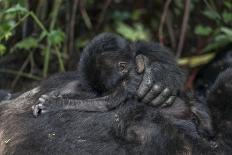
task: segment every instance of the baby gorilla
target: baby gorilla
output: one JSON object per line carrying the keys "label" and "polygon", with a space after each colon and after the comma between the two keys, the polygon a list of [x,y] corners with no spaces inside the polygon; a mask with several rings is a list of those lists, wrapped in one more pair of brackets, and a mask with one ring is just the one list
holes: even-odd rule
{"label": "baby gorilla", "polygon": [[[140,55],[135,56],[135,52],[129,45],[126,41],[118,36],[110,34],[102,34],[93,39],[93,40],[87,48],[83,53],[81,61],[79,66],[81,71],[80,74],[82,78],[81,83],[83,80],[83,84],[80,89],[85,93],[93,92],[94,95],[88,99],[83,100],[79,100],[75,99],[79,92],[73,92],[66,94],[60,89],[53,91],[48,95],[44,95],[39,99],[40,103],[34,106],[33,107],[33,113],[36,117],[39,113],[43,113],[49,111],[54,111],[66,109],[72,109],[86,111],[107,111],[114,108],[124,101],[127,98],[133,94],[136,94],[136,88],[138,88],[141,80],[142,79],[140,75],[136,75],[136,70],[141,73],[145,69],[144,59],[146,59],[144,56]],[[102,46],[95,46],[100,48],[93,51],[88,49],[94,44],[98,44],[99,40]],[[87,75],[90,73],[91,71],[91,75]],[[84,73],[88,72],[88,74]],[[104,97],[97,97],[102,96]]]}
{"label": "baby gorilla", "polygon": [[[127,41],[116,35],[108,33],[104,33],[99,35],[92,40],[83,51],[79,65],[79,73],[72,73],[71,78],[73,79],[63,85],[62,81],[65,77],[70,78],[68,73],[62,77],[63,76],[58,76],[49,80],[44,82],[40,87],[42,91],[44,90],[51,89],[53,81],[57,81],[54,84],[54,89],[51,93],[43,95],[39,98],[39,103],[33,107],[33,112],[36,117],[40,113],[42,113],[53,110],[53,111],[65,109],[73,109],[85,111],[107,111],[114,108],[128,98],[136,95],[136,90],[138,87],[138,95],[140,98],[144,97],[144,102],[148,102],[153,96],[157,97],[150,103],[156,106],[161,104],[165,105],[169,105],[174,102],[176,90],[177,90],[181,87],[181,83],[183,79],[183,74],[177,66],[172,56],[167,51],[163,50],[158,45],[139,42],[131,46]],[[141,73],[145,70],[143,78],[136,73]],[[159,85],[154,85],[151,89],[150,87],[153,82],[157,82]],[[148,63],[148,58],[152,60],[151,65]],[[84,100],[76,100],[81,98],[81,95]],[[150,67],[145,68],[145,63],[146,66],[150,65]],[[80,77],[76,75],[72,74],[80,74]],[[75,75],[77,79],[81,81],[75,80]],[[140,81],[142,81],[140,86],[139,88]],[[143,55],[149,56],[147,58]]]}

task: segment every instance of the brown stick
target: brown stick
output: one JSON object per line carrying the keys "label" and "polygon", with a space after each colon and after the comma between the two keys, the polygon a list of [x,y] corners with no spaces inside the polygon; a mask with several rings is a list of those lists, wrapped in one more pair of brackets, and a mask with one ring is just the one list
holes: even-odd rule
{"label": "brown stick", "polygon": [[184,15],[182,24],[181,28],[181,32],[179,41],[177,50],[176,54],[176,58],[179,58],[181,55],[184,43],[186,33],[187,27],[188,22],[190,13],[190,0],[186,0],[185,2]]}
{"label": "brown stick", "polygon": [[112,1],[113,0],[106,0],[103,8],[100,15],[97,26],[96,25],[96,30],[98,30],[102,24],[104,20],[105,14],[108,8]]}
{"label": "brown stick", "polygon": [[79,1],[80,0],[74,0],[72,11],[71,18],[70,26],[69,37],[70,38],[69,41],[70,41],[69,44],[69,53],[72,53],[74,49],[74,38],[75,28],[76,14]]}
{"label": "brown stick", "polygon": [[167,24],[168,33],[170,38],[171,44],[172,49],[176,49],[176,39],[174,31],[172,26],[173,24],[172,23],[172,19],[170,11],[168,11],[167,15],[167,19],[166,26]]}
{"label": "brown stick", "polygon": [[160,44],[164,45],[163,44],[163,28],[164,24],[167,14],[169,6],[172,0],[167,0],[165,3],[164,10],[162,14],[160,22],[158,36],[159,34],[159,40]]}

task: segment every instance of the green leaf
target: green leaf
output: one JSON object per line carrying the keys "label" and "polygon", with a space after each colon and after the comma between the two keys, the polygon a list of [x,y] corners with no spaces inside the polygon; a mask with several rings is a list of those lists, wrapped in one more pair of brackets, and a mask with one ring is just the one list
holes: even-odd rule
{"label": "green leaf", "polygon": [[231,28],[223,27],[221,28],[221,32],[222,32],[229,37],[232,38],[232,29]]}
{"label": "green leaf", "polygon": [[220,15],[215,11],[213,10],[205,10],[204,12],[203,10],[203,15],[204,15],[208,18],[212,20],[218,21],[216,20],[221,19]]}
{"label": "green leaf", "polygon": [[197,25],[199,26],[195,27],[195,31],[194,29],[195,34],[203,36],[207,36],[212,32],[212,28],[208,26]]}
{"label": "green leaf", "polygon": [[28,10],[20,5],[21,4],[16,4],[15,6],[11,7],[5,11],[5,13],[10,14],[19,13],[23,14],[28,12]]}
{"label": "green leaf", "polygon": [[0,56],[2,56],[6,51],[6,47],[2,44],[0,44]]}
{"label": "green leaf", "polygon": [[228,1],[224,1],[224,5],[229,9],[232,9],[232,3]]}
{"label": "green leaf", "polygon": [[147,12],[143,9],[137,9],[133,11],[131,17],[131,19],[135,21],[138,20],[139,20],[139,19],[142,15],[146,13]]}
{"label": "green leaf", "polygon": [[23,40],[17,43],[14,47],[14,48],[28,50],[38,47],[38,40],[37,39],[32,37],[27,37],[29,38],[26,38]]}
{"label": "green leaf", "polygon": [[202,50],[205,52],[206,52],[220,48],[225,46],[229,44],[229,41],[226,39],[220,39],[220,41],[216,41],[212,43],[211,43]]}
{"label": "green leaf", "polygon": [[5,22],[1,24],[0,25],[0,38],[3,39],[8,40],[12,35],[11,29],[15,26],[15,22],[13,21],[7,21],[9,22]]}
{"label": "green leaf", "polygon": [[132,27],[124,23],[120,22],[119,22],[116,29],[117,32],[126,38],[132,41],[141,40],[149,40],[150,38],[149,34],[150,34],[144,27],[142,24],[138,23],[133,26],[135,27]]}
{"label": "green leaf", "polygon": [[129,12],[123,11],[117,11],[113,12],[113,15],[112,15],[115,21],[117,22],[125,20],[130,19],[131,15]]}
{"label": "green leaf", "polygon": [[189,57],[185,57],[178,60],[178,64],[183,66],[184,65],[192,68],[200,66],[206,64],[212,60],[215,56],[217,54],[213,53],[209,53],[205,54],[196,56]]}
{"label": "green leaf", "polygon": [[223,14],[222,14],[224,22],[230,24],[228,23],[232,23],[232,13],[228,12],[223,12]]}
{"label": "green leaf", "polygon": [[63,34],[65,33],[60,30],[52,30],[52,31],[48,33],[48,39],[51,43],[53,45],[57,45],[61,44],[64,40],[65,35]]}

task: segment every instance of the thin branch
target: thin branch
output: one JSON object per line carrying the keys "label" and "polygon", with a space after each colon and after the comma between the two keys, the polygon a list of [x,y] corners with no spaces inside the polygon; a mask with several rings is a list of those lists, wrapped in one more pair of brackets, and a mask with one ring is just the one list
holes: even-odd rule
{"label": "thin branch", "polygon": [[164,10],[162,14],[160,23],[159,28],[159,33],[158,31],[159,36],[159,40],[160,44],[164,45],[163,44],[163,28],[164,24],[167,14],[169,6],[170,5],[172,0],[167,0],[165,3]]}
{"label": "thin branch", "polygon": [[174,31],[172,25],[173,25],[172,20],[171,14],[169,10],[167,14],[167,19],[166,26],[167,24],[168,33],[170,38],[171,44],[172,49],[176,49],[176,39]]}
{"label": "thin branch", "polygon": [[[49,32],[54,29],[55,24],[57,20],[58,14],[59,9],[62,3],[62,0],[56,0],[51,13],[51,21],[49,27]],[[45,49],[44,67],[43,72],[43,77],[47,77],[49,67],[50,57],[51,47],[51,43],[48,39],[47,37],[47,45]]]}
{"label": "thin branch", "polygon": [[[20,73],[20,76],[35,80],[39,80],[38,81],[42,79],[43,78],[37,77],[39,76],[34,76],[34,75],[27,73],[22,73],[24,72]],[[0,73],[6,73],[16,75],[18,74],[18,71],[6,69],[0,69]]]}
{"label": "thin branch", "polygon": [[184,43],[186,33],[187,27],[188,22],[190,13],[190,0],[186,0],[185,3],[184,13],[183,20],[181,28],[181,32],[180,36],[177,50],[176,54],[176,58],[179,58],[181,56]]}
{"label": "thin branch", "polygon": [[14,88],[20,78],[21,75],[28,64],[30,59],[31,53],[30,53],[26,59],[18,72],[17,76],[16,76],[11,85],[12,88]]}
{"label": "thin branch", "polygon": [[72,53],[74,49],[74,42],[75,26],[76,16],[77,8],[79,4],[79,0],[74,0],[72,11],[71,16],[70,28],[69,35],[69,53]]}
{"label": "thin branch", "polygon": [[100,14],[100,15],[97,26],[96,25],[96,30],[98,30],[102,24],[103,23],[106,12],[112,1],[113,0],[106,0],[103,8]]}
{"label": "thin branch", "polygon": [[69,39],[70,23],[71,25],[70,18],[71,13],[70,9],[71,11],[70,6],[70,1],[68,1],[65,3],[66,7],[65,5],[66,10],[65,13],[66,11],[65,16],[65,24],[66,22],[65,29],[65,35],[66,33],[65,37],[63,49],[64,53],[68,54],[66,53],[68,53]]}
{"label": "thin branch", "polygon": [[80,0],[80,11],[85,24],[86,25],[88,29],[92,29],[92,24],[88,14],[85,7],[85,1],[84,0]]}

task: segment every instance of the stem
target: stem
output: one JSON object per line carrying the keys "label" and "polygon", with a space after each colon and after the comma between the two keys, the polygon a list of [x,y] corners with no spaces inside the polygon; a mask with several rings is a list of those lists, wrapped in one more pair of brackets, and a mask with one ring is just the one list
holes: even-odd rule
{"label": "stem", "polygon": [[[48,70],[49,66],[50,55],[51,43],[48,39],[47,37],[47,45],[45,49],[45,57],[44,62],[43,77],[47,77]],[[58,11],[62,2],[62,0],[57,0],[54,2],[55,4],[53,8],[53,10],[51,14],[51,19],[52,17],[51,22],[49,28],[50,33],[51,31],[54,27],[57,19],[58,13]]]}
{"label": "stem", "polygon": [[48,31],[47,30],[41,22],[34,13],[35,12],[30,11],[29,13],[34,20],[38,25],[44,32],[48,33]]}
{"label": "stem", "polygon": [[62,58],[61,54],[58,47],[56,45],[55,47],[55,51],[57,55],[58,60],[60,68],[60,71],[63,71],[61,72],[65,71],[65,70]]}
{"label": "stem", "polygon": [[14,88],[18,81],[20,77],[21,73],[23,73],[24,70],[28,64],[30,59],[30,55],[31,57],[32,53],[30,53],[26,60],[25,60],[23,64],[18,72],[17,76],[16,76],[11,85],[12,88]]}
{"label": "stem", "polygon": [[70,27],[69,36],[69,43],[68,47],[69,51],[69,55],[71,53],[73,53],[74,47],[74,39],[75,29],[75,25],[76,21],[75,23],[76,16],[77,8],[79,1],[80,0],[74,0],[74,2],[71,15]]}
{"label": "stem", "polygon": [[[40,77],[32,75],[33,74],[25,73],[21,72],[20,75],[20,76],[25,77],[31,79],[40,81],[42,79]],[[0,69],[0,73],[6,73],[16,75],[20,74],[19,73],[18,71],[6,69]]]}
{"label": "stem", "polygon": [[169,6],[170,5],[172,0],[167,0],[164,7],[164,10],[162,14],[160,24],[158,33],[159,35],[159,41],[161,45],[162,43],[162,46],[164,41],[163,34],[163,27],[167,14]]}
{"label": "stem", "polygon": [[106,12],[112,1],[113,0],[106,0],[103,8],[100,14],[100,15],[97,26],[96,25],[96,30],[98,30],[102,24],[103,23]]}
{"label": "stem", "polygon": [[179,58],[181,55],[184,43],[186,33],[188,21],[190,12],[190,0],[186,0],[185,2],[184,15],[182,24],[181,28],[181,32],[178,46],[176,54],[176,58]]}

